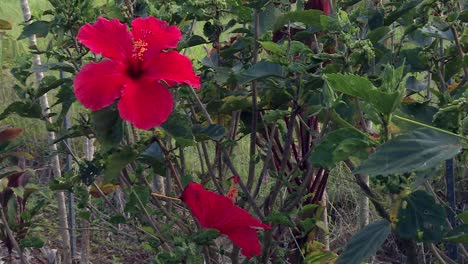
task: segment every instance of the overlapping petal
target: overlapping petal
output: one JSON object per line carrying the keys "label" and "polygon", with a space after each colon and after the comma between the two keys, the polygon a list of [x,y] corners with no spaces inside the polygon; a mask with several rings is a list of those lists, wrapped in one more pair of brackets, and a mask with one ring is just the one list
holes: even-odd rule
{"label": "overlapping petal", "polygon": [[180,39],[182,39],[182,34],[177,26],[171,26],[166,22],[153,17],[147,17],[143,18],[137,18],[132,21],[132,32],[135,42],[141,40],[147,43],[149,48],[149,52],[159,52],[165,49],[172,48],[176,48]]}
{"label": "overlapping petal", "polygon": [[125,69],[125,65],[116,60],[105,60],[98,63],[93,62],[86,64],[76,76],[74,80],[74,89],[76,98],[87,108],[96,111],[112,104],[116,99],[120,97],[123,88],[128,80],[124,73]]}
{"label": "overlapping petal", "polygon": [[133,48],[132,36],[126,25],[121,23],[118,19],[109,20],[100,16],[94,24],[87,24],[81,27],[78,33],[77,38],[81,43],[87,47],[94,53],[101,54],[105,57],[118,60],[123,61],[131,57]]}
{"label": "overlapping petal", "polygon": [[181,198],[190,208],[193,214],[204,228],[213,228],[228,236],[234,244],[242,249],[242,253],[249,258],[256,255],[260,255],[261,251],[261,246],[258,239],[256,228],[270,229],[269,225],[265,224],[253,217],[245,210],[235,205],[229,198],[204,189],[201,184],[193,183],[189,183],[184,190]]}
{"label": "overlapping petal", "polygon": [[157,80],[162,80],[170,85],[174,83],[182,84],[183,83],[187,84],[196,88],[200,88],[200,78],[194,73],[192,63],[189,58],[175,51],[171,51],[169,52],[162,52],[157,55],[151,57],[151,59],[145,65],[145,71],[148,77]]}
{"label": "overlapping petal", "polygon": [[126,120],[135,125],[135,127],[142,129],[149,129],[165,122],[172,111],[173,107],[173,99],[171,94],[167,88],[161,84],[147,79],[142,79],[137,81],[133,80],[129,81],[124,91],[118,104],[118,109],[121,117]]}

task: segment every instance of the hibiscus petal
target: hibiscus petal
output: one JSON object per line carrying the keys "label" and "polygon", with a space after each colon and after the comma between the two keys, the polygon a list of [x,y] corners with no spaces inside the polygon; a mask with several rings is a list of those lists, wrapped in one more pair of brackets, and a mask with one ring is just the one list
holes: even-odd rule
{"label": "hibiscus petal", "polygon": [[251,216],[249,212],[235,205],[229,198],[204,189],[201,184],[193,183],[189,183],[183,191],[181,198],[190,208],[193,214],[204,228],[213,228],[228,236],[234,244],[242,248],[242,254],[250,258],[261,253],[261,246],[258,240],[258,236],[255,227],[268,229],[272,228],[268,225],[263,223],[257,219]]}
{"label": "hibiscus petal", "polygon": [[87,24],[81,27],[78,33],[77,38],[82,44],[89,48],[92,52],[97,54],[101,53],[105,57],[122,61],[131,57],[133,49],[132,36],[126,25],[121,23],[118,19],[109,20],[100,16],[94,24]]}
{"label": "hibiscus petal", "polygon": [[173,107],[173,99],[171,94],[165,86],[156,82],[145,79],[140,79],[142,80],[129,82],[124,90],[118,105],[118,109],[122,118],[133,124],[136,127],[142,129],[149,129],[160,125],[165,122],[172,111]]}
{"label": "hibiscus petal", "polygon": [[261,253],[261,245],[259,241],[257,231],[249,227],[239,227],[231,230],[227,233],[225,233],[233,243],[235,245],[241,248],[241,253],[248,258],[255,256],[259,256]]}
{"label": "hibiscus petal", "polygon": [[180,31],[177,26],[169,26],[167,22],[158,19],[153,17],[147,17],[143,18],[139,17],[132,21],[132,31],[133,37],[136,42],[140,40],[148,44],[149,51],[150,53],[153,49],[155,52],[159,52],[164,49],[172,48],[176,48],[180,39],[183,37]]}
{"label": "hibiscus petal", "polygon": [[120,97],[123,88],[127,81],[127,79],[124,74],[125,69],[124,65],[117,61],[111,60],[104,60],[104,61],[97,63],[92,62],[85,65],[76,76],[74,80],[74,89],[76,97],[85,107],[94,111],[101,109],[112,104],[116,99]]}
{"label": "hibiscus petal", "polygon": [[192,86],[196,88],[200,88],[200,78],[195,73],[193,69],[192,63],[189,58],[175,51],[171,51],[169,52],[162,52],[157,55],[151,57],[151,59],[145,65],[145,73],[147,77],[156,80],[160,80],[164,81],[169,85],[176,83],[185,83]]}

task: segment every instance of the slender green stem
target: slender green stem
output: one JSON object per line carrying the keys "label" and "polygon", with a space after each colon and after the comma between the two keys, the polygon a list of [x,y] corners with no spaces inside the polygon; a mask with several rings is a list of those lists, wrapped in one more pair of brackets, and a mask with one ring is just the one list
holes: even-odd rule
{"label": "slender green stem", "polygon": [[393,115],[394,118],[410,123],[420,126],[432,129],[439,132],[451,135],[458,138],[465,140],[468,140],[468,138],[466,137],[452,132],[442,129],[432,126],[416,121],[403,117],[397,115]]}

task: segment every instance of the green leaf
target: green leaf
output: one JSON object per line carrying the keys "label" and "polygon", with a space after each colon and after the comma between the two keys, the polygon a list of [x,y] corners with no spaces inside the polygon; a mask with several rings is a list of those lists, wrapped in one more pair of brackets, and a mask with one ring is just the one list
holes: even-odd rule
{"label": "green leaf", "polygon": [[420,3],[421,3],[421,0],[413,0],[405,2],[398,8],[398,9],[390,13],[384,20],[384,25],[387,26],[391,25],[394,22],[399,18],[401,17],[410,11],[414,8]]}
{"label": "green leaf", "polygon": [[73,73],[75,72],[75,68],[71,65],[63,62],[54,63],[56,62],[52,62],[50,63],[38,65],[33,65],[30,70],[30,71],[35,73],[38,72],[46,72],[50,70],[55,70],[62,71],[66,72]]}
{"label": "green leaf", "polygon": [[184,146],[191,146],[195,144],[191,126],[190,125],[190,121],[187,116],[178,112],[174,111],[167,120],[161,127],[174,138],[179,145]]}
{"label": "green leaf", "polygon": [[381,220],[370,224],[365,227],[352,237],[350,241],[347,244],[343,252],[335,263],[338,264],[360,264],[365,259],[371,256],[376,253],[381,246],[389,235],[391,231],[391,227],[390,223],[386,220]]}
{"label": "green leaf", "polygon": [[195,125],[193,128],[193,134],[194,134],[197,141],[201,141],[209,139],[211,139],[215,141],[220,141],[225,135],[226,130],[225,130],[224,126],[215,124],[211,124],[207,126]]}
{"label": "green leaf", "polygon": [[273,224],[277,224],[282,225],[288,227],[294,227],[295,225],[291,220],[289,215],[285,213],[279,212],[273,212],[273,213],[269,215],[266,219],[267,222]]}
{"label": "green leaf", "polygon": [[401,238],[414,239],[420,241],[436,241],[441,240],[446,226],[446,213],[442,205],[436,203],[433,197],[424,191],[419,190],[410,194],[409,196],[402,198],[398,212],[396,227],[396,231]]}
{"label": "green leaf", "polygon": [[179,45],[178,46],[178,50],[180,50],[191,47],[203,44],[210,43],[202,37],[198,35],[193,35],[187,40],[181,41]]}
{"label": "green leaf", "polygon": [[154,172],[160,175],[165,175],[166,166],[165,162],[165,158],[161,148],[158,143],[154,142],[152,142],[145,151],[142,152],[139,157],[139,160],[151,166]]}
{"label": "green leaf", "polygon": [[279,77],[284,77],[284,72],[282,66],[278,64],[266,61],[260,61],[238,75],[238,84],[242,85],[252,81],[257,80],[263,78],[274,76]]}
{"label": "green leaf", "polygon": [[406,89],[411,90],[409,91],[420,92],[426,90],[428,86],[424,83],[420,81],[419,81],[415,78],[417,77],[411,76],[406,80]]}
{"label": "green leaf", "polygon": [[26,100],[24,101],[20,101],[14,102],[7,106],[5,110],[0,115],[0,120],[4,119],[11,114],[15,113],[20,116],[22,117],[33,118],[42,118],[42,111],[38,101],[34,101]]}
{"label": "green leaf", "polygon": [[10,22],[6,20],[0,19],[0,30],[11,30],[12,28],[12,26]]}
{"label": "green leaf", "polygon": [[22,32],[18,38],[18,40],[22,39],[27,38],[35,34],[37,38],[47,36],[47,35],[49,31],[50,22],[44,21],[35,21],[30,24],[29,24],[24,27]]}
{"label": "green leaf", "polygon": [[283,50],[282,46],[274,42],[270,41],[261,41],[259,42],[264,49],[274,54],[279,55],[284,55],[286,54],[284,48]]}
{"label": "green leaf", "polygon": [[325,78],[328,84],[332,89],[349,95],[358,97],[365,101],[370,103],[383,114],[390,114],[398,107],[404,95],[402,91],[400,90],[393,92],[385,92],[378,89],[367,79],[361,76],[330,73],[332,74],[326,74]]}
{"label": "green leaf", "polygon": [[41,239],[38,237],[30,235],[27,236],[19,241],[19,244],[20,248],[24,249],[25,248],[40,248],[44,246],[45,242]]}
{"label": "green leaf", "polygon": [[117,224],[122,224],[126,223],[126,220],[124,216],[120,214],[119,215],[115,215],[110,218],[109,221],[111,223],[116,225]]}
{"label": "green leaf", "polygon": [[321,16],[325,16],[323,12],[319,10],[312,9],[310,10],[302,10],[290,12],[278,18],[276,22],[274,27],[274,31],[275,31],[281,28],[289,22],[300,22],[304,24],[309,27],[313,27],[319,31],[322,29]]}
{"label": "green leaf", "polygon": [[125,168],[128,164],[137,158],[138,152],[129,146],[125,146],[121,151],[113,153],[107,158],[106,163],[106,167],[104,173],[104,182],[106,183],[115,182],[120,174],[121,170]]}
{"label": "green leaf", "polygon": [[444,239],[445,240],[455,243],[459,243],[466,244],[468,243],[468,224],[462,224],[449,232]]}
{"label": "green leaf", "polygon": [[230,95],[232,96],[227,96],[222,99],[222,103],[221,107],[217,109],[217,112],[230,115],[233,111],[246,110],[251,109],[251,97],[243,96],[238,96]]}
{"label": "green leaf", "polygon": [[98,111],[93,111],[90,115],[94,129],[95,135],[105,151],[114,147],[119,144],[123,136],[124,125],[115,106],[111,106]]}
{"label": "green leaf", "polygon": [[213,243],[213,240],[220,236],[220,232],[218,230],[209,228],[211,229],[206,229],[201,231],[200,233],[196,234],[192,237],[192,239],[196,244],[201,245],[209,245]]}
{"label": "green leaf", "polygon": [[276,109],[266,112],[263,116],[263,120],[264,124],[271,124],[276,122],[279,120],[283,120],[286,116],[290,114],[290,111],[286,110],[282,110]]}
{"label": "green leaf", "polygon": [[457,215],[457,218],[464,222],[466,224],[468,224],[468,211],[464,211],[466,212],[463,212]]}
{"label": "green leaf", "polygon": [[459,14],[458,19],[463,22],[468,23],[468,10],[465,10]]}
{"label": "green leaf", "polygon": [[363,157],[367,157],[367,148],[373,144],[363,135],[354,130],[347,128],[342,128],[329,133],[326,136],[314,150],[310,159],[312,164],[329,168],[333,168],[340,161],[347,159],[351,156]]}
{"label": "green leaf", "polygon": [[434,37],[436,37],[444,39],[451,41],[455,40],[454,39],[453,33],[449,30],[443,31],[439,29],[434,26],[430,25],[426,25],[425,27],[421,28],[421,32],[426,35]]}
{"label": "green leaf", "polygon": [[380,88],[381,90],[389,93],[394,92],[399,90],[400,84],[403,78],[404,62],[403,65],[395,69],[392,65],[388,64],[386,65],[382,74],[382,84]]}
{"label": "green leaf", "polygon": [[443,161],[455,157],[460,151],[462,146],[458,138],[429,128],[421,128],[399,136],[378,147],[374,153],[357,168],[352,172],[365,174],[373,176],[380,175],[386,175],[424,170],[434,167]]}
{"label": "green leaf", "polygon": [[56,77],[52,76],[46,76],[46,77],[42,79],[35,96],[37,98],[43,95],[51,90],[63,85],[67,84],[71,85],[73,83],[72,82],[71,78],[67,78],[57,79]]}
{"label": "green leaf", "polygon": [[375,45],[381,41],[387,38],[389,36],[387,35],[390,31],[390,28],[386,26],[384,26],[375,29],[368,33],[367,38]]}

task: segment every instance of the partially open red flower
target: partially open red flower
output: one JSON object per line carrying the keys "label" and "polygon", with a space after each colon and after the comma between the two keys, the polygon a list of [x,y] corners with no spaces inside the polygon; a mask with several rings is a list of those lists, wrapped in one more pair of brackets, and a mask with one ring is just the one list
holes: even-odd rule
{"label": "partially open red flower", "polygon": [[95,111],[111,105],[114,101],[120,98],[118,108],[121,117],[141,129],[149,129],[165,122],[173,109],[173,101],[172,96],[166,86],[172,86],[183,83],[199,88],[200,84],[199,77],[194,73],[191,61],[185,56],[169,49],[176,48],[179,41],[182,37],[180,30],[175,26],[170,26],[165,22],[152,17],[138,18],[132,21],[132,31],[128,30],[127,26],[116,19],[109,20],[101,17],[93,24],[87,24],[80,28],[77,39],[94,53],[100,53],[106,59],[98,63],[92,62],[85,65],[77,75],[74,81],[74,88],[76,97],[85,107]]}
{"label": "partially open red flower", "polygon": [[232,242],[237,246],[241,248],[241,253],[249,258],[260,255],[261,253],[261,247],[256,229],[260,228],[267,229],[272,228],[268,225],[263,223],[257,219],[251,216],[249,212],[235,205],[229,198],[204,189],[201,184],[193,183],[189,183],[184,190],[181,198],[190,208],[193,214],[204,228],[212,228],[217,230],[221,233],[227,235]]}
{"label": "partially open red flower", "polygon": [[306,10],[312,9],[319,10],[323,11],[325,15],[329,16],[331,12],[330,1],[331,0],[310,0],[306,2],[304,8]]}

